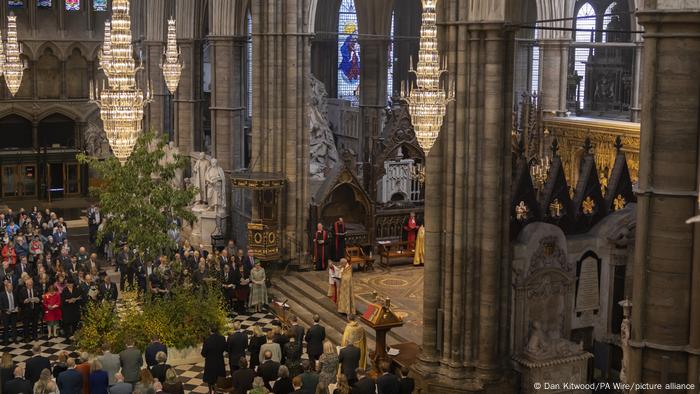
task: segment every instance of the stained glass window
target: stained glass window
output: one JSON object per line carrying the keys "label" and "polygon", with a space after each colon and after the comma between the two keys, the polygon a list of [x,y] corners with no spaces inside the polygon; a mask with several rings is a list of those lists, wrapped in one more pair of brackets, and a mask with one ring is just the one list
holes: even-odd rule
{"label": "stained glass window", "polygon": [[360,47],[358,41],[358,34],[356,10],[354,0],[342,0],[339,13],[338,36],[338,98],[351,101],[356,106],[359,102],[360,60]]}
{"label": "stained glass window", "polygon": [[20,8],[24,6],[24,1],[22,0],[8,0],[8,7],[15,8]]}
{"label": "stained glass window", "polygon": [[67,11],[79,11],[80,9],[80,0],[65,0],[65,7]]}
{"label": "stained glass window", "polygon": [[37,3],[37,7],[40,8],[51,8],[52,6],[52,0],[38,0]]}
{"label": "stained glass window", "polygon": [[93,0],[93,7],[94,11],[100,12],[107,11],[107,0]]}

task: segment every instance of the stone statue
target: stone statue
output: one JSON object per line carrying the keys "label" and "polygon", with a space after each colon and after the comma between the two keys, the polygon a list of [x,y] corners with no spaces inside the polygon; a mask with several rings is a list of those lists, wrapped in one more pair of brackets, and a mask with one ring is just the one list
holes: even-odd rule
{"label": "stone statue", "polygon": [[191,165],[191,173],[192,175],[190,179],[192,185],[197,188],[197,192],[195,195],[193,203],[195,205],[200,204],[207,205],[207,195],[206,174],[211,165],[209,159],[203,152],[199,152],[192,160]]}
{"label": "stone statue", "polygon": [[98,123],[97,121],[89,121],[84,135],[85,145],[88,155],[100,158],[106,158],[111,154],[109,142],[103,129]]}
{"label": "stone statue", "polygon": [[531,325],[531,330],[527,345],[524,351],[524,355],[531,359],[539,360],[560,357],[565,357],[581,353],[583,352],[582,343],[577,344],[566,339],[559,337],[559,332],[551,332],[555,335],[549,335],[543,330],[539,321],[533,321]]}
{"label": "stone statue", "polygon": [[214,209],[215,211],[224,210],[226,206],[225,179],[225,174],[222,168],[218,164],[216,159],[211,159],[210,166],[205,174],[206,188],[206,195],[209,207]]}
{"label": "stone statue", "polygon": [[548,351],[546,334],[542,329],[539,321],[532,322],[532,327],[528,341],[525,351],[527,354],[536,356],[546,354]]}
{"label": "stone statue", "polygon": [[310,174],[312,179],[321,180],[325,179],[325,170],[334,168],[339,162],[339,157],[334,138],[327,115],[327,93],[322,82],[317,79],[313,76],[309,75],[311,90],[311,105],[309,106],[310,134]]}

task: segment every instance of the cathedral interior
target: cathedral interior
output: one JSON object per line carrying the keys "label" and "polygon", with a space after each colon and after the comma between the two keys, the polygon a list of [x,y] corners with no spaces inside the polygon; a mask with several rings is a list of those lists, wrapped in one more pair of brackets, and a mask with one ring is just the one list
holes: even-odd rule
{"label": "cathedral interior", "polygon": [[[113,18],[112,4],[128,3],[137,84],[150,92],[150,103],[143,108],[143,128],[165,135],[180,154],[190,157],[193,165],[186,177],[215,162],[226,176],[221,211],[204,212],[190,233],[194,243],[216,247],[215,230],[251,250],[269,267],[280,267],[272,285],[307,325],[320,309],[324,320],[342,334],[343,322],[326,296],[327,272],[313,272],[317,223],[330,232],[339,216],[344,219],[346,254],[359,263],[353,280],[359,313],[380,298],[400,321],[385,340],[400,351],[396,363],[409,367],[423,393],[616,392],[613,383],[656,385],[619,392],[668,392],[669,385],[694,394],[700,386],[700,228],[690,219],[698,214],[700,182],[700,0],[3,0],[0,6],[0,27],[7,65],[0,81],[0,207],[62,206],[77,209],[90,200],[89,188],[101,184],[93,169],[75,159],[80,152],[104,158],[114,154],[94,93],[105,84],[105,23]],[[170,18],[177,22],[173,32],[182,67],[178,87],[171,93],[163,76]],[[413,266],[414,252],[401,241],[406,219],[412,212],[424,229],[424,265]],[[12,88],[10,17],[15,17],[21,75]],[[441,97],[439,116],[422,114],[422,107],[433,93]],[[372,344],[381,338],[367,323]],[[598,384],[574,388],[567,384]]]}

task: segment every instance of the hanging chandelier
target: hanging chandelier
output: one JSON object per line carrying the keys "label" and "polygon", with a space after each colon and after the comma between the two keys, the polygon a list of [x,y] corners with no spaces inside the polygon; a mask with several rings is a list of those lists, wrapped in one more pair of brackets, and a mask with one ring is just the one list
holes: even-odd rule
{"label": "hanging chandelier", "polygon": [[410,72],[416,76],[415,88],[411,82],[402,84],[402,97],[407,103],[418,142],[423,149],[427,157],[439,134],[446,111],[447,104],[454,99],[454,86],[452,82],[445,84],[441,83],[442,74],[448,72],[440,65],[440,56],[438,51],[436,13],[436,0],[422,0],[422,24],[420,32],[420,42],[417,69],[413,70],[413,62],[411,58]]}
{"label": "hanging chandelier", "polygon": [[166,84],[167,87],[171,94],[175,94],[178,87],[183,66],[180,61],[180,53],[177,47],[176,34],[176,21],[173,19],[168,19],[168,26],[167,45],[164,53],[165,59],[164,63],[161,66]]}
{"label": "hanging chandelier", "polygon": [[136,82],[136,74],[142,67],[136,67],[133,55],[131,28],[129,9],[129,0],[112,0],[112,21],[105,24],[105,39],[100,58],[100,66],[103,70],[107,78],[107,86],[103,85],[101,91],[95,93],[91,86],[90,93],[90,99],[100,107],[105,133],[115,156],[123,165],[132,152],[143,125],[144,108],[151,100],[150,86],[146,88],[145,92],[138,88]]}
{"label": "hanging chandelier", "polygon": [[[16,16],[13,14],[8,15],[8,24],[6,50],[4,53],[0,53],[0,67],[4,76],[8,89],[13,97],[19,90],[21,84],[25,67],[20,57],[21,52],[17,34]],[[0,47],[2,47],[2,42],[0,36]]]}

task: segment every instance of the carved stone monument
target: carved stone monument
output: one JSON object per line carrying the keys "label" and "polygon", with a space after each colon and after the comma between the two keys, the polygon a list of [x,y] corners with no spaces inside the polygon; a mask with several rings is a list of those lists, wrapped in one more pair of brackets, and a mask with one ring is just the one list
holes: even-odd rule
{"label": "carved stone monument", "polygon": [[223,235],[228,226],[227,193],[227,178],[225,172],[218,164],[216,159],[199,152],[194,152],[191,157],[191,172],[192,176],[188,181],[198,189],[191,208],[198,220],[194,224],[189,237],[191,244],[196,245],[200,244],[209,249],[211,248],[211,235]]}
{"label": "carved stone monument", "polygon": [[[583,350],[581,345],[570,341],[571,320],[574,312],[575,267],[568,259],[565,235],[558,227],[544,223],[532,223],[522,230],[515,245],[514,256],[514,302],[513,351],[516,368],[521,374],[522,378],[521,386],[524,393],[537,393],[535,383],[586,383],[587,376],[587,359],[594,356]],[[567,392],[563,389],[559,391],[551,389],[547,392]]]}
{"label": "carved stone monument", "polygon": [[330,123],[328,119],[327,102],[327,93],[323,83],[310,74],[309,78],[311,89],[311,98],[308,112],[310,128],[310,175],[312,180],[324,180],[327,171],[334,168],[339,162],[339,157]]}

